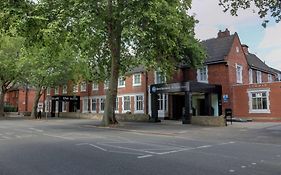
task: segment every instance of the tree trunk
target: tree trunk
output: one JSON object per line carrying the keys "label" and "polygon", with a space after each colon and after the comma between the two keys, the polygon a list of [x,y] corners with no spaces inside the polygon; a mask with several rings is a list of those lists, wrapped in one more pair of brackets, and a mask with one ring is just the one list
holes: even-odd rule
{"label": "tree trunk", "polygon": [[111,55],[111,66],[109,82],[109,87],[106,94],[105,110],[104,112],[102,124],[107,127],[110,124],[117,124],[118,122],[115,117],[115,108],[117,92],[118,84],[118,80],[120,64],[120,59],[121,37],[122,30],[121,26],[121,23],[119,19],[119,15],[115,16],[113,14],[112,8],[113,8],[112,4],[112,0],[108,0],[108,19],[107,23],[108,29],[108,44],[110,49]]}
{"label": "tree trunk", "polygon": [[5,92],[1,86],[0,93],[0,117],[4,117],[5,113],[4,112],[4,100]]}
{"label": "tree trunk", "polygon": [[41,95],[42,88],[41,87],[37,87],[36,89],[34,101],[31,113],[31,118],[36,118],[37,115],[37,111],[39,100],[42,94]]}

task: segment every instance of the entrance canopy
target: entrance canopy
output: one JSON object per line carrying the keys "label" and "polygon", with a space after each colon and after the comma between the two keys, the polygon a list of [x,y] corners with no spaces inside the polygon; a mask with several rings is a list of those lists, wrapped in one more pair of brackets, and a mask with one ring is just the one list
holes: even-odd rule
{"label": "entrance canopy", "polygon": [[180,92],[192,92],[211,93],[216,93],[221,94],[221,85],[214,85],[205,83],[195,82],[180,82],[182,83],[177,83],[165,84],[167,83],[159,84],[154,84],[150,86],[150,93],[153,94],[171,93]]}
{"label": "entrance canopy", "polygon": [[[71,112],[75,112],[80,109],[80,96],[66,96],[56,95],[51,97],[52,103],[51,109],[52,113],[53,116],[55,112],[55,111],[62,112],[62,109],[63,103],[66,104],[67,104],[68,111]],[[64,106],[64,110],[66,107],[66,106]]]}
{"label": "entrance canopy", "polygon": [[211,114],[212,109],[211,104],[212,103],[211,94],[217,94],[218,96],[219,103],[218,104],[219,114],[221,115],[222,111],[221,106],[221,101],[222,89],[221,85],[214,85],[205,83],[195,82],[182,82],[178,83],[174,83],[166,84],[167,83],[159,84],[154,84],[150,86],[151,100],[151,120],[155,122],[161,121],[159,120],[158,119],[158,94],[177,93],[181,92],[185,94],[184,101],[184,113],[182,117],[182,120],[183,124],[191,123],[192,111],[192,93],[203,93],[205,94],[206,112],[207,114]]}

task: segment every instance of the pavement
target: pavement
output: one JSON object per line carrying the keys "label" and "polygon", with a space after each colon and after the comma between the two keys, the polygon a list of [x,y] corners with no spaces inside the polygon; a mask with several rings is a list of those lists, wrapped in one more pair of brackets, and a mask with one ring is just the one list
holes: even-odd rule
{"label": "pavement", "polygon": [[100,127],[100,122],[96,120],[51,118],[47,120],[24,119],[0,120],[0,175],[50,175],[75,175],[80,174],[84,175],[131,174],[151,174],[168,175],[172,174],[213,175],[227,174],[268,175],[280,175],[281,169],[281,123],[235,123],[226,127],[211,127],[188,125],[182,125],[180,121],[163,121],[159,123],[123,122],[113,127]]}

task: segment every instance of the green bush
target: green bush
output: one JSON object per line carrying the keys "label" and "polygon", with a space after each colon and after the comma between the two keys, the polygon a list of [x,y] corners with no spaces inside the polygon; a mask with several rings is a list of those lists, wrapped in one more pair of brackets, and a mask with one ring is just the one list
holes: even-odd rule
{"label": "green bush", "polygon": [[9,104],[5,104],[4,107],[4,112],[18,112],[18,108]]}

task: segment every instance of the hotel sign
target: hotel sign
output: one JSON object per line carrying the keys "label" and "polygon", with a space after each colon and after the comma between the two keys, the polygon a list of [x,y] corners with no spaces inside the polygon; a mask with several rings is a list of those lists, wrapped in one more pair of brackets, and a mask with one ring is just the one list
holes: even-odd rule
{"label": "hotel sign", "polygon": [[52,99],[54,101],[79,101],[80,99],[80,97],[78,96],[52,96],[51,100]]}
{"label": "hotel sign", "polygon": [[179,83],[163,84],[155,84],[150,86],[150,93],[163,93],[180,92],[185,92],[190,91],[190,83],[188,82],[182,82],[184,83]]}

